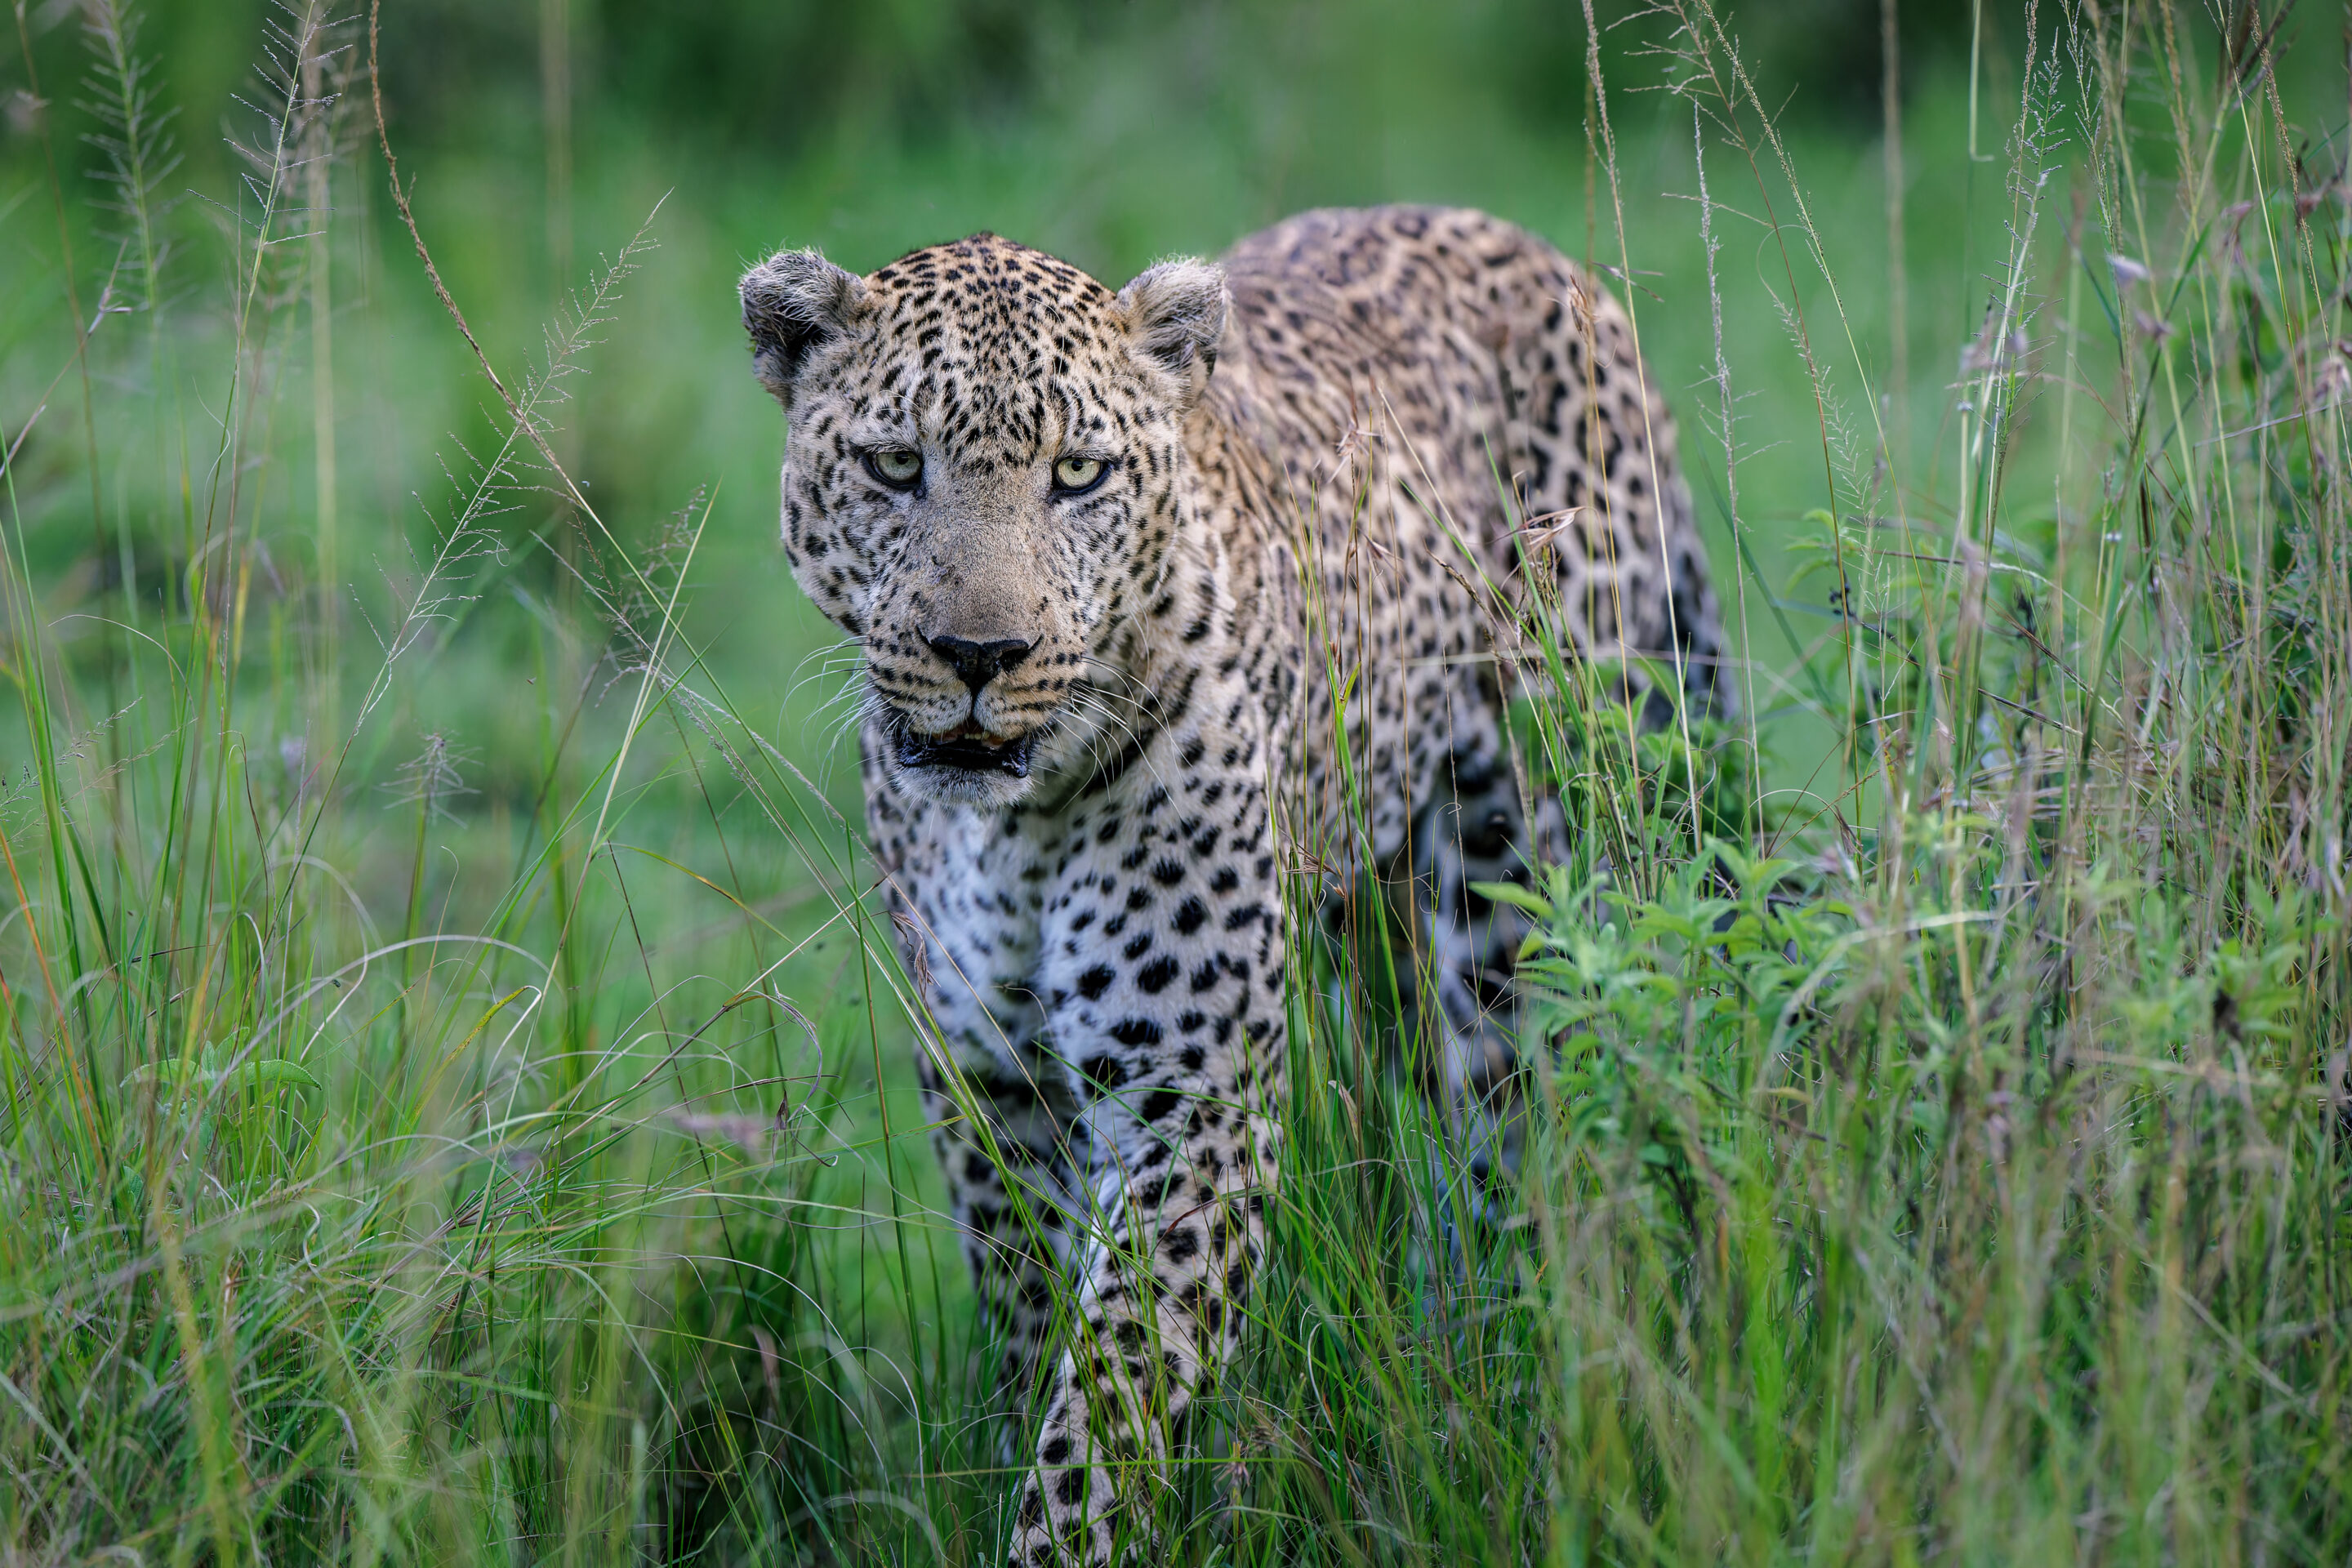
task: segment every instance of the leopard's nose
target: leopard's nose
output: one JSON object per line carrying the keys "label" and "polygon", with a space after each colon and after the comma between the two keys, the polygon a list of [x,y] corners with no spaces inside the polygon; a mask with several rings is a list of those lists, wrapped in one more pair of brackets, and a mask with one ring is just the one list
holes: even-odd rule
{"label": "leopard's nose", "polygon": [[943,635],[925,639],[931,649],[949,664],[975,695],[997,674],[1015,668],[1034,648],[1035,643],[1009,638],[986,641],[974,641]]}

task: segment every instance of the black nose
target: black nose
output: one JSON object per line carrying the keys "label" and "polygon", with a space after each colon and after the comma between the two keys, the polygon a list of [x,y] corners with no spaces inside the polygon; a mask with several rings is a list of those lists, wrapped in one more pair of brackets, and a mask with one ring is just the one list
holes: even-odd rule
{"label": "black nose", "polygon": [[1015,639],[1003,639],[981,642],[946,636],[926,638],[929,647],[951,666],[960,679],[976,694],[999,673],[1014,668],[1034,649],[1034,644]]}

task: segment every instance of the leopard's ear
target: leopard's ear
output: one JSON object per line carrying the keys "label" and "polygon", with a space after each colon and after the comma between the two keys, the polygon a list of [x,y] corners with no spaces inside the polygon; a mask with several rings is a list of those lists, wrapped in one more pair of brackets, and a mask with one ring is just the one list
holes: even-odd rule
{"label": "leopard's ear", "polygon": [[824,258],[815,249],[781,251],[744,274],[740,285],[744,323],[751,340],[755,375],[789,409],[793,386],[811,351],[845,331],[866,293],[863,280]]}
{"label": "leopard's ear", "polygon": [[1151,267],[1133,279],[1116,298],[1139,352],[1148,362],[1177,379],[1183,405],[1189,408],[1199,397],[1213,370],[1228,312],[1228,297],[1224,272],[1218,265],[1192,258],[1173,258]]}

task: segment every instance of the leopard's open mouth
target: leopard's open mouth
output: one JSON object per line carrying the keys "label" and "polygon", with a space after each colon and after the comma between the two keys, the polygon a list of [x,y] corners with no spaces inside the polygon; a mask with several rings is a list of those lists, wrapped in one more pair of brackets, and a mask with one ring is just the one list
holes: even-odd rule
{"label": "leopard's open mouth", "polygon": [[898,761],[902,767],[952,769],[971,773],[995,773],[1017,779],[1027,777],[1037,730],[1008,740],[999,740],[968,721],[956,729],[940,734],[922,735],[902,728],[897,742]]}

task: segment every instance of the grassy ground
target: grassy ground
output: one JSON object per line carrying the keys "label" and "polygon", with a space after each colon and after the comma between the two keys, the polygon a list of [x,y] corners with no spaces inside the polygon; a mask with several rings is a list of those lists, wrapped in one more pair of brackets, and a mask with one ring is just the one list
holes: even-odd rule
{"label": "grassy ground", "polygon": [[218,151],[105,26],[35,39],[52,112],[20,115],[5,158],[5,671],[0,1061],[0,1549],[11,1562],[990,1561],[1005,1487],[971,1375],[980,1350],[906,1065],[904,994],[864,888],[841,658],[771,545],[777,427],[742,366],[731,275],[768,246],[815,242],[854,267],[983,226],[1056,249],[1108,279],[1319,201],[1479,202],[1628,277],[1646,353],[1672,386],[1736,646],[1743,717],[1717,734],[1633,738],[1571,678],[1523,715],[1528,760],[1569,798],[1581,848],[1529,899],[1533,1120],[1517,1219],[1470,1224],[1429,1155],[1443,1122],[1365,1034],[1380,966],[1300,937],[1275,1264],[1198,1454],[1161,1495],[1164,1555],[1177,1562],[2342,1562],[2351,1547],[2345,885],[2352,653],[2342,78],[2321,24],[2138,9],[1992,17],[1976,60],[1909,92],[1893,205],[1877,123],[1780,113],[1801,82],[1748,78],[1699,5],[1620,34],[1595,81],[1569,50],[1537,114],[1508,41],[1409,7],[1142,16],[1067,44],[1032,99],[921,135],[849,111],[787,162],[675,151],[618,108],[551,138],[529,94],[490,100],[475,146],[402,150],[401,82],[384,81],[427,268],[389,193],[359,27],[285,16]]}

